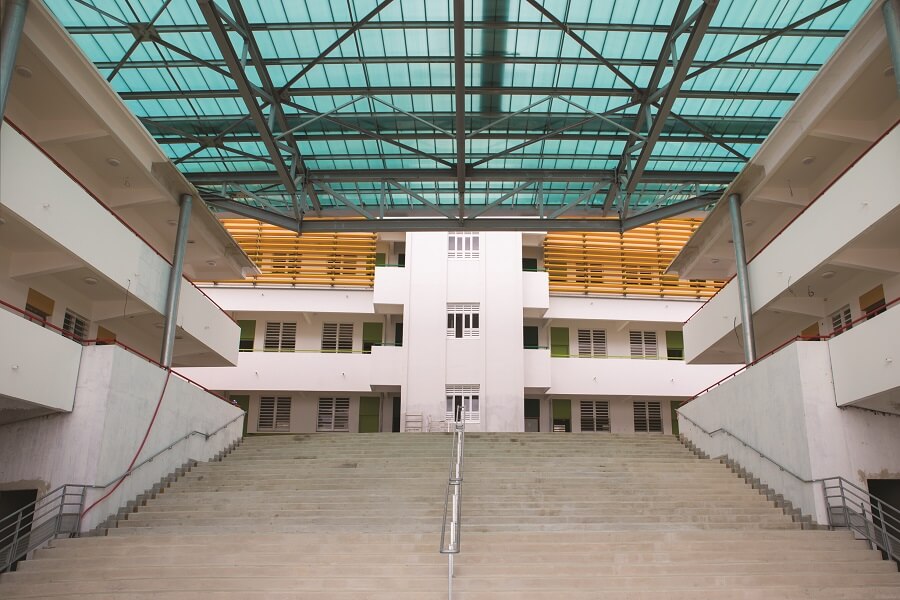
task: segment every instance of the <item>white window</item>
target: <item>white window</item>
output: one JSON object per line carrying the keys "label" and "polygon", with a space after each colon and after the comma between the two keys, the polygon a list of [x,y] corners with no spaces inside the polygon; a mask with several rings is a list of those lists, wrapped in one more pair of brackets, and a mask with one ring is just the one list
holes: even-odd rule
{"label": "white window", "polygon": [[83,317],[72,311],[67,309],[65,313],[63,325],[63,330],[71,335],[71,337],[81,340],[88,338],[89,321]]}
{"label": "white window", "polygon": [[290,419],[292,398],[288,397],[260,397],[260,407],[257,425],[257,431],[290,431]]}
{"label": "white window", "polygon": [[317,427],[317,431],[322,432],[335,431],[349,431],[349,398],[320,398],[318,402]]}
{"label": "white window", "polygon": [[831,322],[834,335],[838,335],[844,331],[852,327],[852,319],[850,305],[846,305],[831,315]]}
{"label": "white window", "polygon": [[661,409],[661,402],[638,401],[633,403],[634,407],[634,426],[635,432],[663,432]]}
{"label": "white window", "polygon": [[658,353],[657,336],[656,332],[650,331],[630,331],[630,349],[632,358],[658,358]]}
{"label": "white window", "polygon": [[294,352],[296,343],[296,334],[297,326],[295,322],[267,322],[266,327],[264,341],[264,350],[269,351],[287,351]]}
{"label": "white window", "polygon": [[465,421],[468,423],[476,423],[480,422],[480,385],[446,385],[446,421],[454,421],[454,414],[458,411],[465,411]]}
{"label": "white window", "polygon": [[480,234],[477,232],[450,232],[448,235],[448,258],[457,260],[464,259],[478,259],[480,256]]}
{"label": "white window", "polygon": [[606,330],[593,330],[579,329],[577,334],[578,348],[578,356],[583,357],[607,357],[607,351]]}
{"label": "white window", "polygon": [[580,407],[581,431],[590,432],[610,432],[609,401],[580,401]]}
{"label": "white window", "polygon": [[322,332],[321,347],[322,351],[350,352],[353,348],[353,329],[354,327],[352,323],[324,323]]}
{"label": "white window", "polygon": [[447,303],[447,337],[452,338],[476,338],[480,337],[480,307],[479,303]]}

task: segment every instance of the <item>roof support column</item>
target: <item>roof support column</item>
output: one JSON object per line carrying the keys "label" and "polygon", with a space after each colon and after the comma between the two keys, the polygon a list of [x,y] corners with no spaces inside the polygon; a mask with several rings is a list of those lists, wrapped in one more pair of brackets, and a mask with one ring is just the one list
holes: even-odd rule
{"label": "roof support column", "polygon": [[900,0],[886,0],[882,8],[895,78],[898,96],[900,96]]}
{"label": "roof support column", "polygon": [[20,42],[25,20],[29,0],[8,0],[0,33],[0,124],[5,113],[5,107],[15,66],[16,57]]}
{"label": "roof support column", "polygon": [[182,194],[179,199],[180,209],[176,235],[175,247],[168,285],[165,307],[165,319],[160,362],[163,367],[169,368],[172,364],[174,345],[177,323],[177,317],[183,271],[184,259],[191,212],[192,198],[190,194]]}
{"label": "roof support column", "polygon": [[728,199],[732,228],[740,306],[743,347],[746,365],[756,361],[756,347],[752,319],[752,312],[749,281],[744,240],[741,210],[741,196],[735,193],[729,195]]}

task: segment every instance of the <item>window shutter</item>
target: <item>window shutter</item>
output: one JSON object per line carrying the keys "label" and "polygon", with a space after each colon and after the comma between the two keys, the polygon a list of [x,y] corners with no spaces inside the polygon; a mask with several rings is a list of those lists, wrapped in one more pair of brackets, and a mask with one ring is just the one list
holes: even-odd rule
{"label": "window shutter", "polygon": [[653,331],[644,332],[644,357],[649,358],[654,358],[658,357],[657,333]]}
{"label": "window shutter", "polygon": [[63,330],[66,332],[71,333],[73,338],[80,339],[84,339],[88,336],[89,323],[86,319],[67,309],[64,316]]}
{"label": "window shutter", "polygon": [[447,421],[453,421],[456,406],[464,406],[466,414],[466,422],[480,422],[480,385],[474,384],[463,384],[461,385],[447,385],[445,389],[446,391],[446,413],[445,417]]}
{"label": "window shutter", "polygon": [[317,426],[317,431],[349,431],[349,398],[320,398],[318,403]]}
{"label": "window shutter", "polygon": [[581,401],[581,430],[588,432],[606,432],[610,431],[609,411],[609,401]]}
{"label": "window shutter", "polygon": [[591,330],[578,329],[577,335],[578,355],[581,357],[590,357],[593,355],[592,350]]}
{"label": "window shutter", "polygon": [[550,334],[551,357],[569,357],[569,329],[562,327],[551,327]]}
{"label": "window shutter", "polygon": [[275,420],[274,416],[275,408],[275,401],[274,397],[262,397],[260,400],[260,406],[257,427],[260,431],[273,429]]}
{"label": "window shutter", "polygon": [[338,325],[335,323],[324,323],[322,332],[321,347],[322,351],[333,351],[337,350],[338,344]]}
{"label": "window shutter", "polygon": [[290,431],[291,409],[292,398],[288,397],[260,397],[260,408],[257,429],[260,431]]}
{"label": "window shutter", "polygon": [[264,341],[264,350],[278,350],[280,347],[280,341],[281,323],[277,322],[267,322],[266,325]]}
{"label": "window shutter", "polygon": [[629,331],[630,349],[630,353],[632,357],[639,357],[643,356],[643,339],[642,332],[636,331]]}
{"label": "window shutter", "polygon": [[286,322],[282,324],[280,348],[283,351],[294,351],[296,346],[296,336],[297,324],[294,322]]}
{"label": "window shutter", "polygon": [[344,323],[338,325],[337,349],[340,351],[352,351],[353,347],[353,324],[348,324]]}
{"label": "window shutter", "polygon": [[635,432],[647,432],[647,402],[633,402],[634,420],[634,428]]}
{"label": "window shutter", "polygon": [[657,336],[655,331],[630,331],[629,336],[631,356],[634,358],[658,358],[658,353]]}

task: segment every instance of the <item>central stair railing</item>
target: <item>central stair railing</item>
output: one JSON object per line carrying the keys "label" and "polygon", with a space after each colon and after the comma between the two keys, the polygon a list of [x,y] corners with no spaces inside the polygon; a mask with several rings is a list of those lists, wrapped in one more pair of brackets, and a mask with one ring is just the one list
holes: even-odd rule
{"label": "central stair railing", "polygon": [[454,413],[454,419],[450,424],[452,439],[450,458],[450,468],[444,506],[443,521],[441,530],[440,553],[448,555],[448,599],[452,599],[452,585],[454,574],[454,558],[460,551],[461,507],[461,491],[463,479],[463,469],[464,441],[466,414],[463,406],[456,406]]}

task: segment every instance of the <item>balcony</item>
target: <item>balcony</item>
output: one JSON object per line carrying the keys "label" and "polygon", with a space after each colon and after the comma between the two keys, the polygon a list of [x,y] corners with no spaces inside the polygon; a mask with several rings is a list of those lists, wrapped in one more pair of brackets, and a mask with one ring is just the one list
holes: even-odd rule
{"label": "balcony", "polygon": [[398,390],[405,380],[406,376],[406,350],[400,346],[374,346],[371,351],[370,366],[370,377],[369,381],[372,389],[385,389]]}
{"label": "balcony", "polygon": [[522,271],[523,287],[523,300],[524,316],[527,318],[538,318],[543,317],[550,305],[548,275],[545,271]]}
{"label": "balcony", "polygon": [[883,313],[859,323],[828,341],[833,376],[835,399],[838,406],[854,405],[900,415],[900,339],[895,332],[900,332],[900,302]]}
{"label": "balcony", "polygon": [[82,348],[80,344],[62,335],[52,328],[42,326],[8,310],[0,310],[0,327],[5,341],[0,348],[0,424],[58,411],[70,412],[73,406]]}
{"label": "balcony", "polygon": [[189,368],[178,369],[179,373],[209,388],[221,390],[298,391],[325,392],[331,391],[352,392],[370,392],[371,365],[375,354],[365,354],[358,352],[322,353],[317,351],[277,352],[255,351],[240,353],[237,367]]}
{"label": "balcony", "polygon": [[402,314],[404,305],[408,302],[409,294],[409,272],[407,268],[393,267],[375,267],[375,273],[374,296],[373,300],[376,314]]}
{"label": "balcony", "polygon": [[[896,273],[897,232],[900,227],[900,196],[884,191],[900,189],[900,171],[896,167],[896,158],[900,153],[900,127],[896,127],[855,163],[749,262],[748,267],[758,351],[764,353],[778,346],[786,337],[785,332],[799,332],[813,321],[827,317],[826,299],[848,291],[844,288],[848,281],[863,278],[875,271]],[[686,358],[689,362],[735,362],[743,358],[738,344],[741,321],[738,300],[737,281],[733,279],[689,320],[684,327]]]}
{"label": "balcony", "polygon": [[551,371],[552,384],[547,393],[558,395],[585,395],[691,397],[703,389],[733,372],[735,365],[689,365],[679,360],[626,358],[563,358],[555,357],[549,359]]}
{"label": "balcony", "polygon": [[545,392],[551,385],[551,363],[550,352],[548,348],[526,348],[524,351],[524,386],[527,390],[535,392]]}
{"label": "balcony", "polygon": [[[11,217],[7,227],[28,236],[34,252],[24,251],[18,253],[12,276],[21,279],[50,278],[56,281],[74,280],[79,292],[86,295],[103,314],[124,315],[124,306],[119,298],[130,298],[128,309],[143,311],[150,328],[164,313],[170,263],[27,139],[11,127],[4,127],[0,136],[0,196]],[[182,279],[178,323],[186,334],[202,345],[205,351],[204,364],[231,364],[236,360],[239,329],[213,302],[187,280]],[[92,278],[94,288],[86,287],[82,282]],[[101,289],[117,291],[100,294]],[[204,352],[197,348],[195,354],[199,356]]]}

